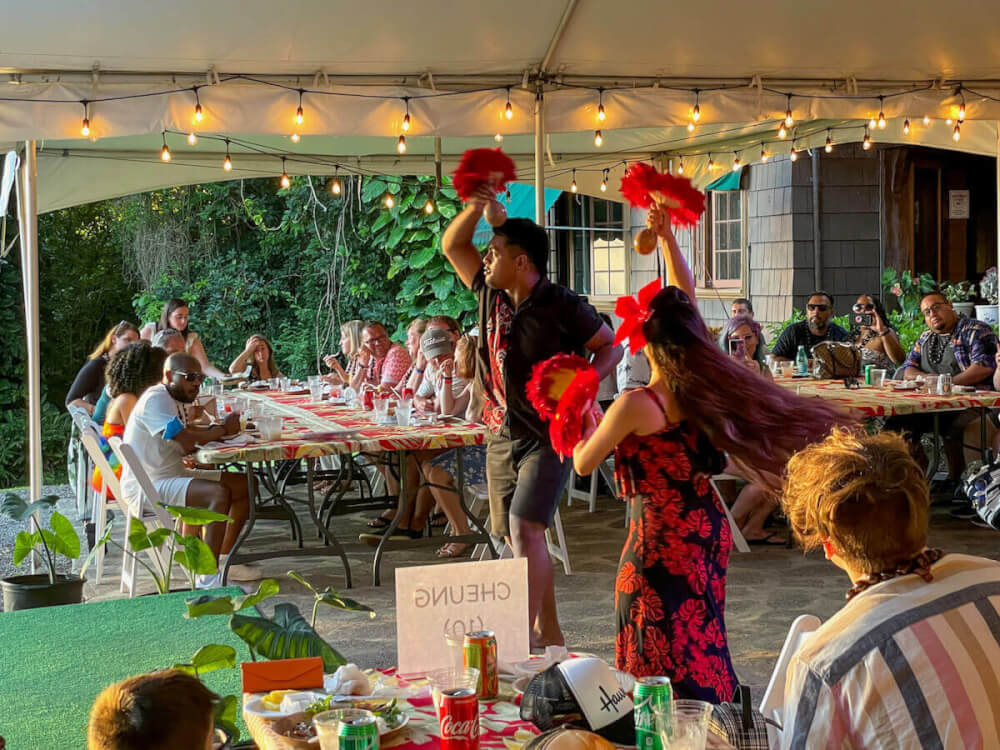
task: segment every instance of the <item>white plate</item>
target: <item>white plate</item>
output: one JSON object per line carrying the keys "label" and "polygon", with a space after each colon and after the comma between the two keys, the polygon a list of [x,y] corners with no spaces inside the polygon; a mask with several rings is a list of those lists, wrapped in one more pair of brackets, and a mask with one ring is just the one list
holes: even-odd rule
{"label": "white plate", "polygon": [[[297,712],[272,711],[264,707],[263,701],[263,697],[267,693],[258,693],[244,705],[244,710],[248,713],[271,719],[280,718]],[[355,695],[357,696],[336,696],[337,702],[363,701],[382,700],[392,700],[370,695],[366,696]],[[328,693],[316,690],[312,691],[304,690],[295,692],[309,693],[313,696],[313,700],[317,700],[328,697]]]}

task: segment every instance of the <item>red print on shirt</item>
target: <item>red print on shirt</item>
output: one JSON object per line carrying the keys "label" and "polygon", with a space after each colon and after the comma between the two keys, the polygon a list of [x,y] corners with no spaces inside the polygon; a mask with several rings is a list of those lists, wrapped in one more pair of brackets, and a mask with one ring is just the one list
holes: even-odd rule
{"label": "red print on shirt", "polygon": [[499,432],[504,422],[507,409],[505,386],[504,367],[510,344],[510,334],[513,316],[513,310],[509,303],[498,294],[494,299],[493,307],[487,320],[486,333],[490,364],[490,372],[483,389],[484,403],[483,418],[486,425],[493,433]]}

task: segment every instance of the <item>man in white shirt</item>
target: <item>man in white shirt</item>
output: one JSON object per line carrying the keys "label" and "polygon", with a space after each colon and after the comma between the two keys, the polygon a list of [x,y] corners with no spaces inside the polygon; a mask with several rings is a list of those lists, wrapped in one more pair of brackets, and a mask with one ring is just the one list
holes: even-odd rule
{"label": "man in white shirt", "polygon": [[[438,377],[435,366],[426,356],[421,346],[411,375],[406,386],[414,390],[414,406],[421,411],[434,412],[438,411],[436,397],[435,383]],[[449,316],[441,315],[435,315],[428,319],[425,334],[429,331],[436,329],[445,332],[453,347],[461,336],[461,332],[458,322]]]}
{"label": "man in white shirt", "polygon": [[[185,352],[173,353],[165,362],[163,382],[146,390],[136,403],[125,430],[123,441],[133,448],[165,504],[204,508],[228,515],[232,520],[226,523],[217,522],[204,526],[203,538],[222,568],[248,516],[249,494],[245,475],[189,468],[184,458],[199,446],[239,432],[239,414],[230,414],[221,425],[200,427],[188,424],[184,406],[194,402],[204,377],[199,361]],[[133,503],[141,494],[141,489],[133,473],[125,465],[122,477],[122,488],[127,500]],[[245,566],[230,566],[230,577],[234,580],[246,580],[255,572]],[[199,589],[221,584],[221,573],[214,576],[198,576]]]}

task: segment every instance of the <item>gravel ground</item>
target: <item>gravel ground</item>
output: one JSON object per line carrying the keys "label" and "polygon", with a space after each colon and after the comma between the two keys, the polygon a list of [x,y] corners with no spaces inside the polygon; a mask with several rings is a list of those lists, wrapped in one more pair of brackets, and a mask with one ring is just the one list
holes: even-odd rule
{"label": "gravel ground", "polygon": [[[0,516],[0,578],[14,575],[30,573],[30,562],[26,561],[19,568],[12,565],[12,557],[15,538],[18,532],[27,528],[24,523],[14,521],[6,516]],[[53,494],[58,495],[60,499],[56,507],[58,511],[69,519],[77,530],[81,540],[81,562],[86,553],[86,538],[84,532],[84,522],[76,520],[76,503],[71,486],[67,485],[47,486],[43,488],[43,495]],[[72,563],[63,557],[56,560],[59,573],[71,571]],[[23,497],[27,497],[27,490],[0,490],[0,496],[12,492]],[[43,524],[47,527],[51,510],[42,514]]]}

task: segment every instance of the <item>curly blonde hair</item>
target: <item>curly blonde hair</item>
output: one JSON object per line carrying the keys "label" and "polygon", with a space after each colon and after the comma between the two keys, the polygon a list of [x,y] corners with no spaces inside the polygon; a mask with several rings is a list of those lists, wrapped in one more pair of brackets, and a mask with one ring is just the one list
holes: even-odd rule
{"label": "curly blonde hair", "polygon": [[892,569],[915,556],[926,547],[930,498],[926,480],[910,453],[904,440],[898,433],[884,432],[874,435],[846,429],[835,429],[827,438],[800,451],[789,460],[781,503],[797,540],[808,550],[819,546],[829,538],[840,557],[857,570],[869,575]]}

